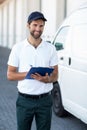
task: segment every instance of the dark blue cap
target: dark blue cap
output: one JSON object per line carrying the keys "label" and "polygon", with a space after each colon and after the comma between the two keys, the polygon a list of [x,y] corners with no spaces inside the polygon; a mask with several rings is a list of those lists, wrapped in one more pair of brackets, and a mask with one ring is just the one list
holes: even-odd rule
{"label": "dark blue cap", "polygon": [[29,15],[27,23],[28,22],[30,22],[34,20],[42,19],[43,21],[47,21],[43,14],[40,12],[37,11],[33,12]]}

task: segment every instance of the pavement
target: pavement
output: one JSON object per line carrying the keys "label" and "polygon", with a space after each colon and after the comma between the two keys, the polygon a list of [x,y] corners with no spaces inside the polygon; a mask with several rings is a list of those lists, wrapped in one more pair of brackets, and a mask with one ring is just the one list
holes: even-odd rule
{"label": "pavement", "polygon": [[[16,114],[16,107],[17,91],[17,82],[15,81],[8,81],[7,76],[7,63],[9,55],[11,50],[7,48],[3,47],[0,46],[0,130],[17,130]],[[35,120],[33,120],[32,128],[30,129],[34,130],[36,129]]]}
{"label": "pavement", "polygon": [[[7,78],[7,63],[9,55],[11,50],[7,48],[3,47],[0,46],[0,130],[17,130],[16,114],[16,107],[17,91],[17,82],[15,81],[9,81]],[[30,129],[34,130],[36,129],[35,120],[33,120],[32,128]]]}
{"label": "pavement", "polygon": [[[16,107],[17,91],[17,86],[16,88],[17,82],[13,81],[8,81],[7,78],[7,63],[10,52],[10,49],[2,47],[0,47],[0,130],[17,130],[16,117]],[[70,116],[66,118],[60,118],[56,117],[53,113],[52,122],[52,128],[50,129],[55,130],[87,130],[87,125],[83,124],[80,120],[77,119],[72,116]],[[34,119],[32,126],[32,130],[36,130],[35,120]]]}
{"label": "pavement", "polygon": [[[16,114],[16,107],[17,91],[17,86],[16,88],[17,82],[15,81],[9,81],[7,78],[7,63],[9,55],[11,50],[7,48],[3,47],[0,46],[0,130],[17,130]],[[51,123],[55,125],[52,125],[52,129],[54,130],[57,124],[56,122],[56,118],[55,120],[53,116],[53,122]],[[30,129],[34,130],[36,129],[35,120],[33,120],[32,128]]]}
{"label": "pavement", "polygon": [[7,62],[10,51],[11,50],[3,47],[0,47],[0,130],[15,130],[17,129],[16,120],[16,106],[15,106],[17,95],[17,90],[16,86],[17,82],[8,81],[7,78],[6,74],[7,72]]}

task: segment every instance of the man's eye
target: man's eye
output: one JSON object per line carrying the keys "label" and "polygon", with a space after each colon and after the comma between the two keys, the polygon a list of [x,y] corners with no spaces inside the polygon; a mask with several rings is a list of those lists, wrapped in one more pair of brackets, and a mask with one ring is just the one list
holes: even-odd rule
{"label": "man's eye", "polygon": [[43,26],[44,25],[39,26],[42,28]]}
{"label": "man's eye", "polygon": [[37,25],[36,24],[32,25],[36,27]]}

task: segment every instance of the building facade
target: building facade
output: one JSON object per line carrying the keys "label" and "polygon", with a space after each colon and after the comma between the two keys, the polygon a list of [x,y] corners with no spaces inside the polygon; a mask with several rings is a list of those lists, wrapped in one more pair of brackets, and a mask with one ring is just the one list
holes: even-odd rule
{"label": "building facade", "polygon": [[28,33],[26,25],[27,21],[27,18],[29,14],[33,11],[40,11],[44,14],[47,19],[46,26],[42,37],[46,40],[50,40],[52,39],[54,35],[57,30],[57,29],[66,16],[67,16],[81,4],[82,4],[87,1],[87,0],[3,0],[0,5],[0,46],[9,47],[7,48],[12,48],[13,45],[18,42],[22,40],[26,37]]}

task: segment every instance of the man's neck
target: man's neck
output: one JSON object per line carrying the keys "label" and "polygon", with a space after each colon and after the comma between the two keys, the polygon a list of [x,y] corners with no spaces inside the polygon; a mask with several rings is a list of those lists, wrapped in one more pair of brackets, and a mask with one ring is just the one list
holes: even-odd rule
{"label": "man's neck", "polygon": [[27,39],[30,44],[36,48],[37,48],[40,43],[41,43],[42,39],[41,38],[35,39],[30,37]]}

